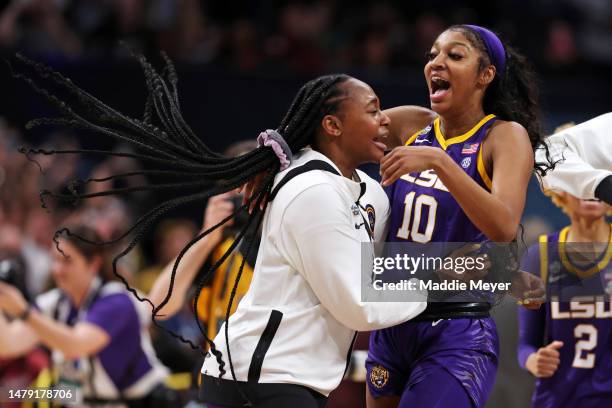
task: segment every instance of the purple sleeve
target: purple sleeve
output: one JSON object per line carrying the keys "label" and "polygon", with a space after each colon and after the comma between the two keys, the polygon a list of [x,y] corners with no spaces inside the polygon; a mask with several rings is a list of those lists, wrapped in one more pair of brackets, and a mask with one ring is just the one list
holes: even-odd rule
{"label": "purple sleeve", "polygon": [[139,325],[138,316],[134,306],[127,294],[123,293],[118,293],[102,297],[94,302],[88,312],[85,320],[102,328],[112,339],[117,337],[120,332],[130,325]]}
{"label": "purple sleeve", "polygon": [[[538,350],[543,344],[543,340],[545,325],[546,310],[544,304],[537,310],[529,310],[523,307],[519,306],[518,314],[519,324],[518,357],[519,365],[524,369],[527,357]],[[539,244],[535,244],[530,247],[522,259],[521,265],[521,269],[539,276],[540,268]]]}

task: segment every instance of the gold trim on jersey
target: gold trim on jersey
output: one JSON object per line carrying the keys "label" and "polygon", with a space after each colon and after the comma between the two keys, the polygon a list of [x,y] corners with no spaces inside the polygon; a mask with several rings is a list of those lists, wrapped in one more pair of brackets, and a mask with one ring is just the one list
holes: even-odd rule
{"label": "gold trim on jersey", "polygon": [[411,145],[416,139],[423,131],[423,130],[427,128],[424,128],[417,131],[409,137],[405,144],[403,145],[407,146]]}
{"label": "gold trim on jersey", "polygon": [[479,149],[477,157],[477,170],[486,186],[487,186],[489,190],[492,190],[492,181],[487,172],[486,169],[484,162],[482,153],[483,149],[483,144],[481,141],[479,148],[477,149]]}
{"label": "gold trim on jersey", "polygon": [[545,286],[547,285],[548,269],[548,235],[541,235],[539,238],[540,263],[540,277]]}
{"label": "gold trim on jersey", "polygon": [[559,235],[559,240],[558,244],[559,256],[565,269],[581,278],[587,278],[597,273],[606,268],[612,258],[612,224],[610,224],[610,233],[608,242],[608,246],[601,260],[595,265],[587,269],[584,269],[572,264],[565,249],[565,245],[570,228],[570,226],[563,228]]}
{"label": "gold trim on jersey", "polygon": [[446,150],[448,146],[454,144],[463,142],[467,140],[472,136],[486,123],[492,119],[495,118],[495,114],[489,114],[482,119],[470,130],[462,135],[453,137],[447,140],[444,137],[440,129],[440,118],[438,117],[433,121],[435,135],[438,142],[443,149]]}

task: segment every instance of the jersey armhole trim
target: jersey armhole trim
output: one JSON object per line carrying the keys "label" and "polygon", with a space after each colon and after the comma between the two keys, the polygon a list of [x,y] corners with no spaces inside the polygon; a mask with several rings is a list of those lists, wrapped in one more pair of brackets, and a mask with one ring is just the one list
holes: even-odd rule
{"label": "jersey armhole trim", "polygon": [[540,267],[540,277],[542,281],[545,286],[547,285],[548,269],[548,235],[541,235],[539,238]]}
{"label": "jersey armhole trim", "polygon": [[426,128],[424,128],[417,131],[408,138],[404,145],[407,146],[411,145],[421,133]]}
{"label": "jersey armhole trim", "polygon": [[492,181],[487,172],[486,169],[484,162],[482,153],[483,149],[482,146],[482,142],[478,150],[477,161],[477,168],[478,172],[486,186],[487,186],[489,190],[492,190]]}

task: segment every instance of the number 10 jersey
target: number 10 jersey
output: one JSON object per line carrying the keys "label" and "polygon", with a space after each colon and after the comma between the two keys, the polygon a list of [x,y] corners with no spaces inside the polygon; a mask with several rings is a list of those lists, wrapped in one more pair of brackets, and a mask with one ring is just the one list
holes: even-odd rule
{"label": "number 10 jersey", "polygon": [[[487,239],[470,220],[433,170],[426,170],[419,173],[412,173],[404,175],[387,189],[392,208],[387,241],[392,242],[482,242]],[[489,192],[491,188],[491,180],[485,168],[482,153],[482,144],[489,128],[495,121],[495,115],[488,115],[465,134],[448,139],[444,138],[440,129],[440,119],[436,118],[433,123],[413,135],[405,144],[409,146],[431,146],[441,148],[473,179]]]}

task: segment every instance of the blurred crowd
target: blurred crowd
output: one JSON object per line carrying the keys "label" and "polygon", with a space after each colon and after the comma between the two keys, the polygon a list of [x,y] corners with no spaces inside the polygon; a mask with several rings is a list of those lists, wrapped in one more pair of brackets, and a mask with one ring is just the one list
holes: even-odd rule
{"label": "blurred crowd", "polygon": [[[57,276],[52,275],[55,249],[54,232],[65,225],[82,225],[94,230],[102,240],[112,240],[134,222],[138,213],[146,207],[142,202],[151,198],[145,194],[134,193],[127,199],[111,196],[94,197],[79,203],[66,203],[40,198],[39,192],[43,189],[69,193],[69,188],[81,188],[70,182],[91,178],[102,179],[112,174],[123,173],[139,169],[140,165],[128,158],[114,158],[96,161],[78,154],[58,156],[26,156],[18,151],[18,147],[24,145],[21,130],[0,117],[0,281],[7,282],[19,289],[27,300],[33,302],[42,294],[55,287]],[[157,226],[151,249],[144,251],[140,245],[118,263],[118,271],[130,284],[144,294],[148,293],[154,280],[162,270],[193,237],[199,226],[193,219],[166,219]],[[160,359],[171,371],[181,373],[195,373],[199,368],[202,357],[161,330],[151,328],[153,344]],[[50,367],[50,361],[39,348],[22,358],[15,360],[0,357],[0,383],[21,386],[31,384],[41,370]],[[196,342],[201,341],[189,302],[185,302],[185,309],[161,324]],[[79,149],[79,143],[75,134],[58,132],[49,134],[47,143],[43,148],[52,146],[58,149]],[[87,184],[87,193],[93,193],[122,185],[109,181]],[[114,280],[109,255],[101,272],[103,279]],[[113,256],[128,242],[124,240],[106,253]],[[190,380],[183,379],[178,388],[188,388]],[[143,184],[137,177],[128,179],[127,183]]]}
{"label": "blurred crowd", "polygon": [[471,22],[492,27],[524,52],[543,70],[567,70],[588,66],[608,66],[612,64],[612,25],[612,3],[605,0],[506,0],[492,2],[437,0],[421,2],[377,1],[355,2],[343,0],[295,1],[244,0],[240,1],[159,0],[6,0],[0,15],[0,46],[6,51],[20,50],[50,60],[121,58],[127,54],[126,48],[119,45],[119,40],[135,48],[151,51],[162,49],[179,61],[201,64],[219,64],[240,70],[250,70],[268,67],[308,74],[322,71],[355,68],[377,71],[421,65],[433,39],[447,25]]}

